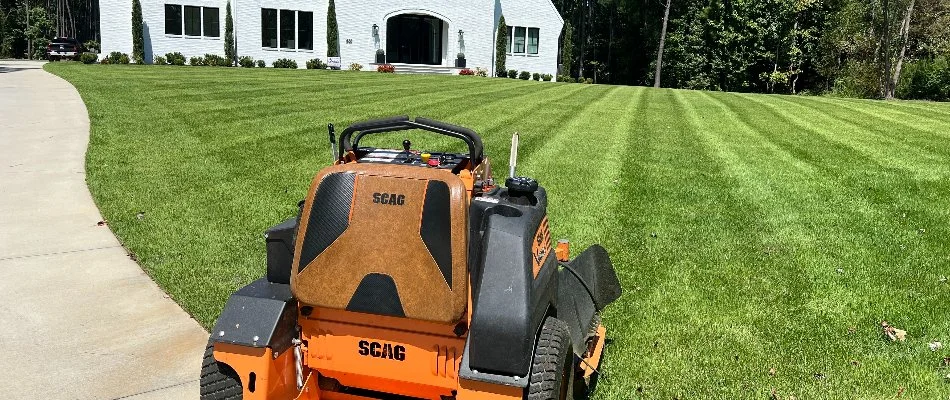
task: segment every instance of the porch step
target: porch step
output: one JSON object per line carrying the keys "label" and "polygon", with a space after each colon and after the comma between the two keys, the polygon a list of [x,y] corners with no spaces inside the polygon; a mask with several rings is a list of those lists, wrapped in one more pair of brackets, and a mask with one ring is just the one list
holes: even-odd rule
{"label": "porch step", "polygon": [[395,68],[395,73],[400,74],[435,74],[452,75],[456,74],[457,68],[434,65],[406,64],[394,63],[392,64]]}

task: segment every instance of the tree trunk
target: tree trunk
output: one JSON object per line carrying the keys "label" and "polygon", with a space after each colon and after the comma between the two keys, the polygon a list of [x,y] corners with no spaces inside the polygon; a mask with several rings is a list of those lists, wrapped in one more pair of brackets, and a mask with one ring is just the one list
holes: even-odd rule
{"label": "tree trunk", "polygon": [[895,66],[893,76],[888,87],[888,91],[885,96],[886,99],[893,99],[895,95],[896,87],[898,84],[903,62],[909,42],[908,38],[912,16],[915,4],[915,0],[910,0],[900,31],[902,43],[901,49]]}
{"label": "tree trunk", "polygon": [[662,27],[658,50],[655,73],[654,88],[660,88],[661,84],[661,77],[663,56],[665,44],[671,0],[667,0],[666,2]]}
{"label": "tree trunk", "polygon": [[582,2],[580,11],[580,28],[581,32],[580,39],[580,52],[578,68],[579,68],[579,79],[584,79],[584,68],[586,44],[586,33],[587,35],[586,22],[587,17],[586,14],[587,10],[588,0],[581,0]]}

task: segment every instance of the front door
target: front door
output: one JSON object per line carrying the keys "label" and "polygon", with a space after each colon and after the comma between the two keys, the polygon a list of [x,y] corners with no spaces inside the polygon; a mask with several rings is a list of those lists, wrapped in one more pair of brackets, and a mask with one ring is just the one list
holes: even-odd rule
{"label": "front door", "polygon": [[443,20],[434,17],[422,15],[405,14],[389,18],[387,22],[387,61],[394,63],[423,64],[438,65],[442,63],[442,42]]}

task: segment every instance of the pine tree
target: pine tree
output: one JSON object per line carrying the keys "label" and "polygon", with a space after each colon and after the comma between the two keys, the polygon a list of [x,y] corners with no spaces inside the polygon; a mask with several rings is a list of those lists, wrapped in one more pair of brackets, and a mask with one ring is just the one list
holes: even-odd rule
{"label": "pine tree", "polygon": [[502,15],[499,20],[496,45],[495,74],[499,77],[507,77],[506,62],[506,58],[508,42],[507,29],[504,16]]}
{"label": "pine tree", "polygon": [[334,0],[329,0],[327,16],[327,57],[339,57],[339,47],[338,28],[335,9],[335,4]]}
{"label": "pine tree", "polygon": [[140,0],[133,0],[132,5],[132,34],[133,36],[132,40],[133,44],[132,55],[134,62],[139,63],[144,63],[144,37],[143,20]]}
{"label": "pine tree", "polygon": [[226,6],[226,13],[224,47],[225,55],[230,66],[235,65],[237,58],[237,53],[234,38],[234,34],[232,14],[230,0]]}

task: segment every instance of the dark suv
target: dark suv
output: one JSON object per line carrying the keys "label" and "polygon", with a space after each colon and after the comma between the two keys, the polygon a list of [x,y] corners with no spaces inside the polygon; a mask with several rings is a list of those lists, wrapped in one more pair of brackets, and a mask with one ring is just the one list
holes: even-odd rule
{"label": "dark suv", "polygon": [[48,53],[48,59],[51,61],[56,61],[60,59],[69,59],[78,60],[82,51],[82,46],[75,38],[57,37],[52,39],[47,47]]}

